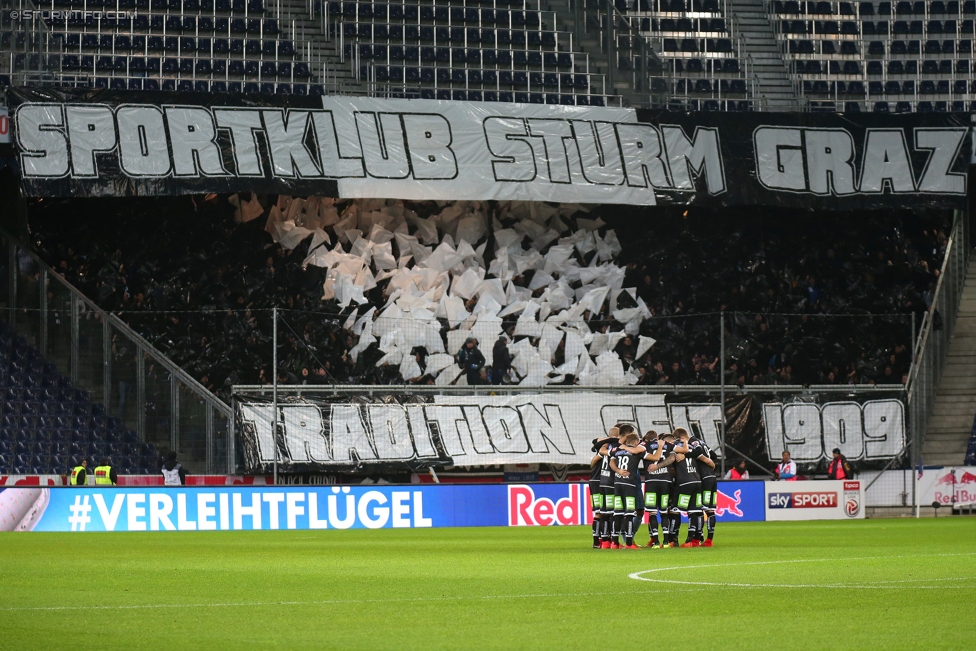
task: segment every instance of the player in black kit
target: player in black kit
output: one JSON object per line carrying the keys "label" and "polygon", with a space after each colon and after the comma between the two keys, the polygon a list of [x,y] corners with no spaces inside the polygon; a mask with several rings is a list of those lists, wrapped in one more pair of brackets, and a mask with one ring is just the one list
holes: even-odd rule
{"label": "player in black kit", "polygon": [[696,464],[702,485],[701,489],[702,505],[707,525],[707,539],[703,537],[703,532],[700,528],[697,533],[698,539],[702,546],[712,547],[716,517],[715,513],[717,502],[717,478],[715,474],[716,458],[715,452],[701,439],[696,437],[690,440],[698,443],[702,453],[696,457]]}
{"label": "player in black kit", "polygon": [[[613,502],[614,494],[614,474],[610,468],[610,459],[617,447],[621,426],[617,425],[611,428],[608,433],[608,443],[606,447],[601,447],[599,454],[603,457],[600,464],[599,487],[601,509],[600,516],[600,532],[601,548],[608,549],[612,548],[615,543],[619,549],[619,542],[612,526],[614,518]],[[614,542],[610,542],[613,534]]]}
{"label": "player in black kit", "polygon": [[689,519],[688,536],[682,547],[696,547],[701,545],[697,539],[697,532],[701,529],[703,522],[701,487],[701,478],[698,472],[696,461],[699,455],[704,454],[700,449],[700,443],[691,441],[689,433],[683,428],[677,428],[674,432],[676,440],[672,453],[675,467],[676,499],[670,510],[680,518],[680,511],[686,511]]}
{"label": "player in black kit", "polygon": [[600,485],[601,475],[606,465],[606,472],[610,475],[608,454],[611,447],[616,445],[618,441],[616,437],[618,429],[615,427],[610,430],[608,436],[593,440],[593,445],[592,449],[595,455],[591,461],[591,472],[589,480],[590,501],[593,518],[592,530],[593,540],[593,548],[601,548],[601,527],[604,517],[604,495]]}
{"label": "player in black kit", "polygon": [[638,435],[632,430],[621,436],[620,446],[611,458],[610,465],[615,474],[614,483],[615,495],[614,500],[615,526],[623,531],[626,549],[640,549],[633,541],[643,516],[640,465],[646,454],[646,449],[639,445]]}
{"label": "player in black kit", "polygon": [[643,445],[647,451],[645,458],[645,488],[644,503],[645,509],[649,516],[649,530],[650,538],[647,548],[662,547],[658,535],[658,515],[661,515],[661,529],[667,531],[666,521],[668,510],[672,482],[669,468],[655,465],[664,458],[667,445],[663,433],[660,437],[655,431],[649,431],[645,434]]}

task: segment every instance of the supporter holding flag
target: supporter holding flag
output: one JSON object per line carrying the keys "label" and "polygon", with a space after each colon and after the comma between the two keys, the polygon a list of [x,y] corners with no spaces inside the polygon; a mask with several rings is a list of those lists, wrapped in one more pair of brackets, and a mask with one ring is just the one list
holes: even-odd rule
{"label": "supporter holding flag", "polygon": [[473,337],[468,337],[463,346],[456,355],[459,368],[465,371],[468,384],[473,385],[481,384],[481,370],[485,365],[486,361],[484,356],[478,348],[478,340]]}
{"label": "supporter holding flag", "polygon": [[839,448],[834,448],[832,452],[833,458],[828,467],[828,479],[837,480],[851,479],[853,476],[851,465]]}
{"label": "supporter holding flag", "polygon": [[492,385],[500,385],[505,377],[509,372],[511,368],[511,355],[507,345],[507,339],[503,333],[498,338],[493,347],[493,358],[491,378]]}
{"label": "supporter holding flag", "polygon": [[782,460],[780,464],[778,464],[774,471],[774,474],[777,480],[786,481],[796,481],[797,466],[791,459],[791,454],[787,451],[782,452]]}

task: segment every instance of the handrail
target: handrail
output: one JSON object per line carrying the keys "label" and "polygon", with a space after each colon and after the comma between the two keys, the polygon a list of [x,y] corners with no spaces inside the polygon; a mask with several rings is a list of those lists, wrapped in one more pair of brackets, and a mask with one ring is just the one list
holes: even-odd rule
{"label": "handrail", "polygon": [[[491,393],[572,393],[587,392],[641,395],[664,394],[719,394],[722,389],[722,385],[645,385],[616,387],[569,385],[549,385],[534,387],[518,385],[486,385],[440,386],[400,384],[355,385],[351,384],[295,385],[278,384],[279,398],[282,393],[329,393],[336,395],[343,393],[365,394],[386,393],[440,394]],[[742,387],[725,385],[726,394],[738,395],[790,393],[796,395],[811,395],[819,393],[854,394],[900,393],[905,389],[903,384],[883,385],[750,385]],[[232,395],[272,393],[273,385],[233,385]]]}
{"label": "handrail", "polygon": [[200,397],[229,419],[233,414],[231,407],[224,402],[158,350],[149,342],[121,320],[118,316],[99,307],[82,292],[70,283],[32,251],[24,247],[17,239],[4,229],[0,228],[0,234],[26,252],[41,269],[46,272],[49,278],[54,278],[75,295],[92,311],[99,315],[102,319],[134,342],[157,362]]}
{"label": "handrail", "polygon": [[943,261],[931,304],[924,315],[919,334],[916,340],[912,355],[913,363],[906,386],[909,404],[911,404],[914,394],[913,390],[925,351],[925,347],[931,330],[936,305],[940,296],[955,239],[955,229],[954,228],[947,243]]}

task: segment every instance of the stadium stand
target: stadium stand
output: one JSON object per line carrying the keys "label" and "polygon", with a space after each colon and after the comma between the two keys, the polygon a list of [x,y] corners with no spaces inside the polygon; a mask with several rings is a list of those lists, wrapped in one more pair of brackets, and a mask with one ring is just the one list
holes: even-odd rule
{"label": "stadium stand", "polygon": [[49,0],[36,6],[49,12],[78,10],[119,12],[96,18],[79,14],[49,15],[43,20],[15,23],[6,13],[0,20],[0,87],[12,84],[49,84],[117,89],[315,95],[339,93],[391,97],[581,105],[648,105],[680,111],[787,110],[905,112],[970,112],[976,108],[972,59],[976,5],[973,0],[868,1],[726,0],[531,0],[448,0],[428,3],[300,2],[291,0],[121,0],[117,2]]}
{"label": "stadium stand", "polygon": [[592,72],[587,54],[574,51],[572,34],[556,30],[556,13],[530,9],[523,0],[511,3],[504,0],[496,3],[398,4],[330,1],[329,8],[331,35],[342,43],[343,56],[353,61],[359,79],[386,87],[402,96],[430,99],[585,105],[605,105],[607,92],[605,75]]}
{"label": "stadium stand", "polygon": [[[336,91],[343,76],[329,56],[329,46],[306,38],[306,30],[315,29],[308,17],[292,18],[288,7],[278,3],[266,7],[263,0],[124,0],[112,3],[96,1],[85,4],[63,0],[52,0],[39,6],[51,13],[30,32],[17,31],[23,26],[8,19],[2,34],[3,54],[1,67],[7,81],[21,77],[28,83],[45,81],[45,75],[28,74],[35,71],[47,73],[46,78],[60,85],[131,90],[173,90],[177,91],[321,95],[327,92],[323,82],[331,81],[330,91]],[[107,12],[95,17],[80,12]]]}
{"label": "stadium stand", "polygon": [[[621,362],[624,376],[583,380],[592,370],[565,368],[569,339],[543,353],[544,337],[519,319],[519,309],[502,316],[501,327],[544,369],[542,383],[703,384],[716,382],[720,309],[727,312],[728,382],[744,384],[816,384],[901,383],[910,363],[911,314],[921,315],[929,304],[946,245],[947,215],[863,213],[804,216],[768,208],[763,214],[690,210],[685,219],[657,220],[635,208],[578,212],[578,206],[547,207],[543,216],[524,205],[366,200],[318,204],[316,223],[291,207],[292,199],[279,197],[270,207],[244,198],[242,206],[257,206],[250,215],[217,197],[193,204],[186,198],[160,199],[149,204],[123,200],[85,202],[68,218],[59,199],[31,205],[31,225],[42,256],[103,308],[111,310],[210,389],[226,397],[232,384],[262,384],[271,380],[271,306],[282,309],[282,382],[376,384],[445,382],[440,376],[462,340],[451,334],[481,300],[463,298],[460,317],[439,319],[440,339],[398,345],[399,358],[389,355],[391,341],[364,331],[364,324],[389,307],[399,269],[418,273],[427,267],[410,259],[456,252],[474,268],[487,268],[485,279],[499,278],[504,301],[507,292],[540,302],[553,299],[548,286],[565,277],[577,303],[584,280],[571,275],[599,260],[607,277],[585,282],[635,289],[617,294],[616,311],[588,315],[587,326]],[[358,271],[365,294],[344,296],[341,261],[371,252],[372,264]],[[493,226],[467,238],[457,235],[462,215]],[[566,243],[573,244],[561,270],[545,264]],[[529,363],[513,380],[523,382],[533,369]],[[646,337],[656,340],[651,348],[636,352]],[[449,291],[457,292],[460,275],[455,274]],[[90,219],[78,219],[77,210],[91,211]],[[436,354],[437,370],[426,368]],[[483,352],[494,342],[481,340]],[[730,297],[719,288],[734,287]]]}
{"label": "stadium stand", "polygon": [[893,112],[967,112],[973,110],[972,47],[976,2],[954,1],[844,2],[775,0],[767,3],[771,21],[788,61],[791,73],[812,110]]}
{"label": "stadium stand", "polygon": [[755,93],[742,40],[734,30],[726,2],[718,0],[641,0],[631,7],[624,2],[618,6],[640,26],[640,33],[646,38],[660,58],[660,67],[649,61],[651,90],[664,93],[668,98],[668,108],[672,110],[743,111],[752,109],[750,99]]}
{"label": "stadium stand", "polygon": [[63,474],[85,457],[96,463],[103,455],[111,457],[120,474],[146,474],[157,471],[159,458],[155,447],[148,443],[141,443],[135,433],[125,428],[119,418],[107,415],[104,405],[92,401],[88,392],[73,387],[70,380],[59,373],[54,363],[45,360],[37,350],[28,346],[26,338],[15,334],[6,323],[0,322],[0,389],[3,393],[3,404],[0,416],[0,474]]}
{"label": "stadium stand", "polygon": [[[590,69],[588,55],[573,50],[573,35],[555,29],[555,14],[530,8],[523,2],[495,6],[433,5],[343,2],[316,3],[317,10],[283,0],[265,6],[263,0],[124,0],[119,3],[87,3],[87,10],[120,12],[104,19],[72,15],[48,18],[33,32],[18,31],[20,25],[0,20],[2,50],[0,87],[22,78],[27,82],[114,89],[314,95],[349,91],[380,96],[605,106],[609,92],[604,75]],[[64,0],[52,0],[41,7],[52,12],[80,10],[79,4]]]}

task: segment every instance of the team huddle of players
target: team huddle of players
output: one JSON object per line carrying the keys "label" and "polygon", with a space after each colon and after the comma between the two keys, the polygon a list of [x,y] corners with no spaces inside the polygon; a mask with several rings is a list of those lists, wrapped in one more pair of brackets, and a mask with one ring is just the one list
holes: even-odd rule
{"label": "team huddle of players", "polygon": [[703,440],[692,436],[682,427],[669,434],[659,434],[649,430],[642,439],[631,424],[619,424],[609,430],[607,437],[594,440],[589,485],[594,516],[593,529],[593,548],[636,549],[635,536],[646,512],[649,516],[650,541],[646,547],[678,547],[682,511],[687,513],[689,522],[686,542],[681,547],[711,546],[714,533],[717,480],[714,470],[716,456]]}

